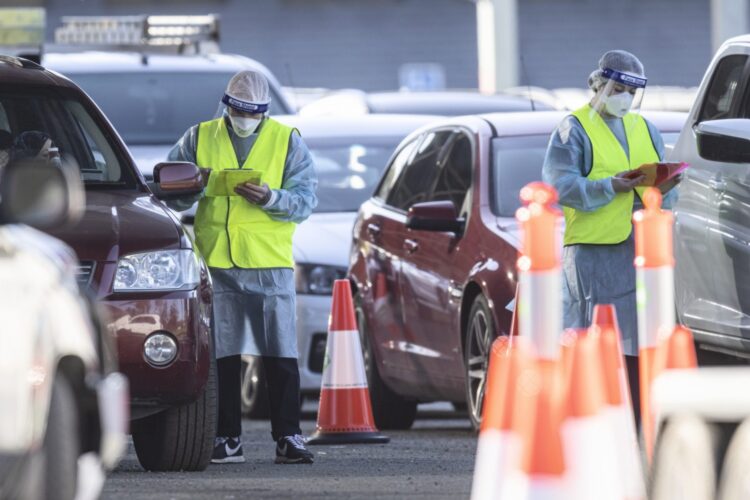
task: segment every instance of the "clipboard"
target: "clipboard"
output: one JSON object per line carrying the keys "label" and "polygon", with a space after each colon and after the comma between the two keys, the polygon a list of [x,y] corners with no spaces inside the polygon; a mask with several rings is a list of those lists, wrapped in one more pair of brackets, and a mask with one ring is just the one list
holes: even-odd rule
{"label": "clipboard", "polygon": [[685,171],[690,165],[685,162],[659,162],[653,163],[645,164],[629,172],[625,177],[632,179],[643,173],[647,177],[637,187],[658,186]]}
{"label": "clipboard", "polygon": [[250,169],[225,169],[223,170],[215,170],[211,172],[205,194],[209,196],[217,197],[222,196],[240,196],[233,190],[237,185],[248,182],[257,185],[261,185],[262,179],[262,173],[258,171]]}

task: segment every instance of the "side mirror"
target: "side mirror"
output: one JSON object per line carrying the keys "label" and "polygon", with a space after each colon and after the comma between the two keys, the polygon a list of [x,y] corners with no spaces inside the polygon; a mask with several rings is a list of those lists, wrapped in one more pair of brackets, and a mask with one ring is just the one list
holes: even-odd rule
{"label": "side mirror", "polygon": [[154,183],[152,186],[157,197],[161,199],[170,199],[199,194],[203,189],[203,181],[200,171],[196,165],[188,162],[163,162],[156,165],[154,169]]}
{"label": "side mirror", "polygon": [[452,201],[446,200],[444,201],[438,201],[418,203],[410,207],[408,212],[406,224],[407,228],[415,230],[419,230],[443,232],[452,232],[460,235],[464,231],[465,222],[463,219],[459,219],[454,205]]}
{"label": "side mirror", "polygon": [[5,169],[0,182],[0,224],[26,224],[39,229],[49,229],[76,222],[79,220],[85,208],[85,192],[79,175],[74,169],[55,165],[37,160],[23,160],[10,163]]}
{"label": "side mirror", "polygon": [[738,163],[750,163],[750,119],[724,119],[700,122],[694,129],[697,137],[697,147],[699,155],[706,160],[721,162]]}

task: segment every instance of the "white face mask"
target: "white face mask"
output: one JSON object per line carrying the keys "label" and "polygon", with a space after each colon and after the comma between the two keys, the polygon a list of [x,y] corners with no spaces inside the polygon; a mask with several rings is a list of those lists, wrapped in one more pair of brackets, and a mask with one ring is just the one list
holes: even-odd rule
{"label": "white face mask", "polygon": [[605,98],[605,110],[611,115],[621,118],[630,110],[634,98],[635,97],[628,92],[624,92],[611,95]]}
{"label": "white face mask", "polygon": [[261,121],[261,119],[244,117],[238,117],[227,113],[234,131],[239,137],[245,138],[251,135],[257,128]]}

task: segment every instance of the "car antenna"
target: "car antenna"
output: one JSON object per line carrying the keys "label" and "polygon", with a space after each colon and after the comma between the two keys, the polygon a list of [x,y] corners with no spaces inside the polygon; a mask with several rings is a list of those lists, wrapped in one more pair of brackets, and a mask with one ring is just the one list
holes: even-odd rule
{"label": "car antenna", "polygon": [[292,104],[295,110],[295,112],[299,112],[299,107],[298,107],[296,86],[295,86],[293,77],[291,67],[288,61],[283,64],[285,64],[285,68],[289,82],[290,87],[295,90],[289,93]]}
{"label": "car antenna", "polygon": [[536,111],[535,104],[531,94],[531,89],[530,80],[528,76],[524,62],[523,54],[520,57],[520,64],[521,68],[522,76],[527,82],[528,95],[531,107],[532,112]]}

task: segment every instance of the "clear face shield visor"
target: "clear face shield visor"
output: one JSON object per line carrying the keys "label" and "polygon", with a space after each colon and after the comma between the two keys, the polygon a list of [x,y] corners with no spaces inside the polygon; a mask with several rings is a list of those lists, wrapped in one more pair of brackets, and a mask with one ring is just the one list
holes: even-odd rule
{"label": "clear face shield visor", "polygon": [[604,118],[621,118],[629,113],[639,113],[647,80],[646,78],[605,68],[603,72],[604,82],[596,91],[592,103],[592,108]]}
{"label": "clear face shield visor", "polygon": [[271,101],[259,103],[240,100],[225,93],[218,106],[215,118],[223,116],[227,117],[233,130],[241,137],[246,137],[255,131],[262,120],[267,114]]}

